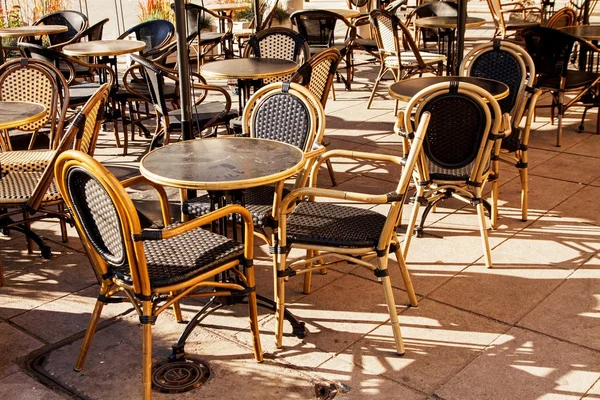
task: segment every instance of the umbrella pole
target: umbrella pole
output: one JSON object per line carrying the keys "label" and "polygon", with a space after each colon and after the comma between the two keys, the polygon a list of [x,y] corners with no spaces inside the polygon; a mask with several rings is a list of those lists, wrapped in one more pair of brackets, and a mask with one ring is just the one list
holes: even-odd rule
{"label": "umbrella pole", "polygon": [[179,86],[180,90],[181,117],[182,129],[182,140],[189,140],[193,138],[191,111],[191,87],[188,51],[186,37],[187,34],[185,0],[175,0],[176,39],[177,41],[177,59],[178,71],[180,82]]}
{"label": "umbrella pole", "polygon": [[452,74],[456,75],[459,67],[462,61],[464,54],[464,46],[466,26],[467,10],[467,0],[458,0],[458,15],[456,35],[456,53],[455,62],[452,66],[453,69]]}

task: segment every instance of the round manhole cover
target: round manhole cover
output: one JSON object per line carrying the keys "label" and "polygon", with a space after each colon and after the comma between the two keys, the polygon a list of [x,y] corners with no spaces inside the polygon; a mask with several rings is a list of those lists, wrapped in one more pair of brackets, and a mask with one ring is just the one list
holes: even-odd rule
{"label": "round manhole cover", "polygon": [[210,379],[211,373],[209,365],[203,361],[191,359],[185,359],[183,360],[173,361],[165,360],[153,366],[152,381],[154,390],[164,393],[177,393],[188,392],[201,386]]}

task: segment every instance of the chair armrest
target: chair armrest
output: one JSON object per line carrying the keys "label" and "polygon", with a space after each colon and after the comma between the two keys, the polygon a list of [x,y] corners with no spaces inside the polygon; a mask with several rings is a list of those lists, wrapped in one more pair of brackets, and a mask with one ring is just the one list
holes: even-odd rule
{"label": "chair armrest", "polygon": [[116,79],[114,71],[112,68],[106,65],[102,64],[89,63],[82,60],[78,58],[73,57],[69,57],[68,62],[80,65],[81,66],[96,70],[102,69],[106,71],[108,75],[109,79],[107,83],[112,87]]}
{"label": "chair armrest", "polygon": [[86,28],[78,33],[70,39],[64,42],[53,45],[48,46],[48,48],[59,51],[62,51],[62,48],[67,45],[70,44],[74,43],[78,43],[84,37],[83,33],[84,34],[86,30]]}
{"label": "chair armrest", "polygon": [[171,218],[168,198],[164,187],[156,183],[149,180],[142,175],[127,179],[121,182],[121,185],[125,188],[130,187],[136,185],[148,185],[154,188],[158,192],[160,202],[163,221],[165,227],[171,224]]}
{"label": "chair armrest", "polygon": [[129,77],[131,76],[133,80],[139,79],[135,74],[135,72],[142,72],[142,68],[139,64],[135,64],[131,66],[124,72],[122,80],[123,87],[129,92],[140,98],[145,100],[145,101],[150,103],[153,101],[146,96],[132,88],[129,84]]}
{"label": "chair armrest", "polygon": [[227,23],[227,31],[223,33],[225,34],[231,34],[233,29],[233,20],[232,18],[227,16],[221,15],[213,11],[204,8],[204,12],[205,12],[213,17],[213,18],[224,21]]}

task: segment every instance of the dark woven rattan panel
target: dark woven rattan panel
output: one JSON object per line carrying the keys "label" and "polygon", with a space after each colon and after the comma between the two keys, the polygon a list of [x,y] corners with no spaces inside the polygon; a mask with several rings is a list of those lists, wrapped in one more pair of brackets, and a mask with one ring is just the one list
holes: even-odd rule
{"label": "dark woven rattan panel", "polygon": [[515,105],[523,76],[523,72],[517,60],[514,56],[501,50],[489,51],[483,54],[474,61],[471,70],[471,76],[492,79],[506,84],[509,88],[509,95],[498,102],[503,113],[510,113]]}
{"label": "dark woven rattan panel", "polygon": [[[67,174],[67,185],[70,197],[74,205],[74,211],[79,217],[89,240],[95,249],[106,261],[112,267],[120,269],[126,263],[126,259],[123,238],[118,215],[115,207],[108,193],[88,172],[79,168],[74,168]],[[129,272],[127,267],[122,272]]]}
{"label": "dark woven rattan panel", "polygon": [[261,105],[259,110],[257,110],[254,122],[254,131],[256,137],[261,138],[275,140],[290,144],[303,150],[311,130],[309,122],[310,119],[308,110],[300,100],[286,93],[280,93],[270,97]]}
{"label": "dark woven rattan panel", "polygon": [[434,99],[424,107],[424,111],[429,111],[431,116],[424,145],[424,151],[429,160],[440,168],[447,169],[459,169],[468,165],[474,161],[483,136],[486,122],[484,111],[473,99],[460,94],[446,94]]}
{"label": "dark woven rattan panel", "polygon": [[223,236],[199,228],[170,239],[154,241],[145,241],[144,246],[147,262],[147,266],[152,287],[159,287],[179,283],[219,266],[226,262],[233,260],[243,255],[243,244],[230,240]]}
{"label": "dark woven rattan panel", "polygon": [[[249,210],[253,218],[254,225],[261,227],[265,226],[268,220],[272,215],[272,210],[274,195],[274,186],[261,186],[248,189],[245,192],[245,208]],[[208,195],[204,195],[184,202],[182,208],[184,213],[194,217],[205,215],[210,211],[210,199]],[[232,204],[233,200],[229,194],[227,197],[227,204]],[[283,193],[284,198],[290,191],[284,188]],[[230,221],[233,218],[229,217]]]}
{"label": "dark woven rattan panel", "polygon": [[386,216],[370,210],[327,203],[321,203],[301,202],[287,219],[287,241],[311,244],[331,245],[349,247],[375,247],[386,220]]}

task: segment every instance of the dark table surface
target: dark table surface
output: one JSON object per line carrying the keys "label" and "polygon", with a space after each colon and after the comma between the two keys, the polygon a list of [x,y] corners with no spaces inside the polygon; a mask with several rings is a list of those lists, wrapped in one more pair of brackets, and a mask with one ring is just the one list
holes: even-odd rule
{"label": "dark table surface", "polygon": [[210,62],[201,66],[201,74],[206,77],[230,79],[259,79],[289,74],[296,71],[298,65],[292,61],[287,60],[263,58],[242,58],[238,59],[230,59]]}
{"label": "dark table surface", "polygon": [[453,81],[464,82],[474,84],[484,89],[492,94],[497,101],[508,96],[509,92],[508,86],[500,82],[488,79],[471,77],[447,76],[434,76],[432,77],[424,77],[407,79],[393,84],[389,87],[389,93],[393,98],[404,101],[408,101],[416,94],[420,91],[432,85],[439,83]]}
{"label": "dark table surface", "polygon": [[187,189],[210,190],[238,190],[278,182],[291,176],[300,170],[304,164],[303,152],[299,148],[280,142],[263,139],[241,138],[213,138],[180,142],[157,149],[148,154],[141,160],[140,171],[146,178],[163,185]]}
{"label": "dark table surface", "polygon": [[41,104],[31,102],[5,101],[0,101],[0,129],[8,129],[34,122],[42,118],[46,115],[46,107]]}

